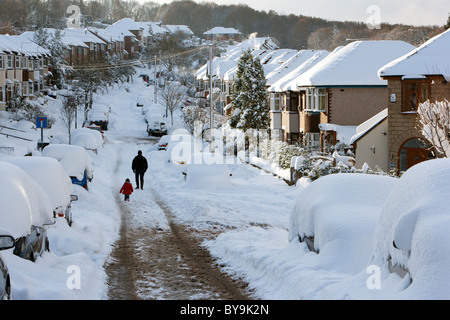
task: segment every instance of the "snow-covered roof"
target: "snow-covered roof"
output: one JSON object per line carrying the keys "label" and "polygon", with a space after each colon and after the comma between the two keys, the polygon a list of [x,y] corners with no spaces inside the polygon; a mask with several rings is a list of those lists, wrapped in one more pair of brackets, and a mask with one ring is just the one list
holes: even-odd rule
{"label": "snow-covered roof", "polygon": [[381,68],[378,73],[380,77],[398,76],[415,77],[419,77],[427,75],[442,75],[449,79],[450,79],[450,29],[431,39],[419,47],[396,59],[390,62]]}
{"label": "snow-covered roof", "polygon": [[378,75],[378,70],[387,63],[397,58],[414,49],[414,46],[402,41],[355,41],[344,47],[340,47],[335,50],[323,60],[301,75],[297,80],[298,86],[306,87],[315,86],[354,86],[371,85],[380,86],[387,85],[387,81],[381,79]]}
{"label": "snow-covered roof", "polygon": [[383,121],[383,120],[387,118],[388,114],[388,109],[386,108],[377,114],[361,124],[356,128],[356,134],[351,137],[350,142],[351,145],[357,141],[373,128]]}
{"label": "snow-covered roof", "polygon": [[105,29],[106,32],[116,37],[120,37],[122,38],[126,36],[132,37],[136,37],[135,36],[130,30],[136,31],[141,30],[141,27],[135,22],[131,19],[130,18],[126,18],[120,20],[109,26]]}
{"label": "snow-covered roof", "polygon": [[21,36],[0,35],[0,52],[10,53],[14,52],[18,54],[23,54],[30,57],[36,57],[44,55],[50,55],[50,51],[46,49],[29,40],[28,38]]}
{"label": "snow-covered roof", "polygon": [[297,54],[292,57],[278,68],[266,76],[271,79],[269,85],[271,85],[268,90],[270,92],[281,92],[289,90],[292,91],[297,91],[298,89],[295,84],[292,88],[290,85],[292,81],[304,72],[326,57],[329,53],[328,51],[320,50],[300,50]]}
{"label": "snow-covered roof", "polygon": [[204,35],[213,34],[219,35],[220,34],[241,34],[241,32],[240,31],[233,28],[219,27],[215,27],[203,33]]}
{"label": "snow-covered roof", "polygon": [[[67,47],[72,47],[70,46],[88,48],[88,47],[80,36],[80,35],[77,36],[72,34],[66,35],[64,30],[61,30],[61,40],[63,44]],[[34,36],[35,32],[33,31],[27,31],[20,35],[26,38],[30,40],[28,41],[34,41]],[[52,28],[46,28],[45,30],[49,35],[53,35],[56,33],[56,29]]]}
{"label": "snow-covered roof", "polygon": [[294,64],[296,67],[287,74],[275,83],[269,88],[269,92],[299,91],[297,82],[297,78],[307,71],[313,67],[318,63],[324,59],[330,54],[328,51],[317,50],[303,50],[299,52],[305,51],[299,59]]}
{"label": "snow-covered roof", "polygon": [[46,49],[40,46],[24,37],[16,36],[4,35],[0,35],[0,52],[10,53],[14,52],[18,54],[23,54],[29,57],[36,57],[44,55],[50,55],[50,52]]}
{"label": "snow-covered roof", "polygon": [[190,28],[188,26],[184,25],[164,25],[163,27],[167,29],[170,33],[174,34],[178,32],[181,32],[187,35],[194,35],[194,34]]}
{"label": "snow-covered roof", "polygon": [[63,35],[63,39],[64,38],[68,37],[77,39],[85,43],[87,43],[106,44],[106,42],[102,40],[87,29],[81,29],[67,28],[62,31]]}
{"label": "snow-covered roof", "polygon": [[232,46],[229,46],[225,55],[232,59],[238,59],[245,51],[250,50],[275,50],[280,48],[274,43],[270,37],[250,37],[250,38],[242,42]]}
{"label": "snow-covered roof", "polygon": [[164,35],[168,33],[170,33],[170,31],[165,28],[161,26],[161,23],[155,22],[136,22],[143,30],[145,35],[147,36]]}
{"label": "snow-covered roof", "polygon": [[[237,66],[237,62],[229,59],[216,57],[212,62],[212,66],[213,78],[224,79],[226,74]],[[205,80],[209,79],[210,62],[208,62],[196,71],[195,78],[198,80]]]}
{"label": "snow-covered roof", "polygon": [[352,144],[350,142],[356,131],[357,127],[355,126],[343,125],[339,125],[328,123],[320,123],[319,125],[319,129],[323,131],[332,131],[336,132],[336,139],[340,142],[348,145]]}

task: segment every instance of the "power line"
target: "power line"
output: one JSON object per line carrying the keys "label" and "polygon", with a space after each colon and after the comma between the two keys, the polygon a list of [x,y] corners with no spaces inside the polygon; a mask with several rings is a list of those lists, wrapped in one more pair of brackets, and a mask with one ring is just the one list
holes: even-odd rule
{"label": "power line", "polygon": [[67,69],[83,71],[85,70],[87,71],[104,70],[115,69],[134,66],[141,63],[148,63],[156,61],[154,60],[160,61],[169,59],[173,58],[190,53],[203,50],[209,48],[206,46],[201,47],[188,50],[171,54],[167,54],[159,57],[154,58],[150,58],[138,61],[137,60],[128,62],[120,63],[114,65],[110,64],[87,65],[71,66],[60,66],[54,68],[56,69]]}

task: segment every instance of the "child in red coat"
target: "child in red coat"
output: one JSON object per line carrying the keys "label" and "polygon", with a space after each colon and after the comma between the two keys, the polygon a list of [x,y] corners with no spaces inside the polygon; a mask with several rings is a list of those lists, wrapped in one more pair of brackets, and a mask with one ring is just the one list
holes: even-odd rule
{"label": "child in red coat", "polygon": [[124,201],[130,201],[129,196],[134,192],[133,187],[130,181],[131,180],[127,178],[121,189],[120,188],[120,193],[124,194]]}

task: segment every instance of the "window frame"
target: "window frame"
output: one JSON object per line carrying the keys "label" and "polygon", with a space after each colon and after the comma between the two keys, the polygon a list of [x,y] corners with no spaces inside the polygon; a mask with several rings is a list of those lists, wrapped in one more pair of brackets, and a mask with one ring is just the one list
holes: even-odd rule
{"label": "window frame", "polygon": [[7,55],[6,58],[6,69],[13,69],[14,67],[14,59],[13,55]]}
{"label": "window frame", "polygon": [[311,88],[306,88],[306,105],[304,109],[305,111],[322,112],[327,112],[327,88],[319,87],[313,87]]}
{"label": "window frame", "polygon": [[[430,99],[431,99],[431,80],[425,79],[410,79],[402,81],[402,103],[401,112],[417,112],[418,105],[420,104]],[[411,99],[409,99],[412,94],[416,94],[415,99],[414,97],[415,103],[415,108],[411,106]],[[417,84],[417,90],[412,90],[408,87],[413,84]],[[425,100],[423,96],[424,91],[423,90],[425,87],[427,90]]]}
{"label": "window frame", "polygon": [[281,93],[273,93],[271,99],[271,107],[272,111],[280,111],[281,109]]}

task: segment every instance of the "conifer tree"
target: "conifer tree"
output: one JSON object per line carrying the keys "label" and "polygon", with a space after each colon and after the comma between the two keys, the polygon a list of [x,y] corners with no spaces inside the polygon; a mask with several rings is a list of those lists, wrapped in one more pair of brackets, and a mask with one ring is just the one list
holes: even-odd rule
{"label": "conifer tree", "polygon": [[232,99],[233,105],[233,110],[229,121],[231,127],[241,129],[245,131],[249,129],[267,129],[270,123],[268,100],[265,86],[266,82],[263,68],[259,59],[255,59],[249,50],[243,54],[238,64],[237,78]]}

